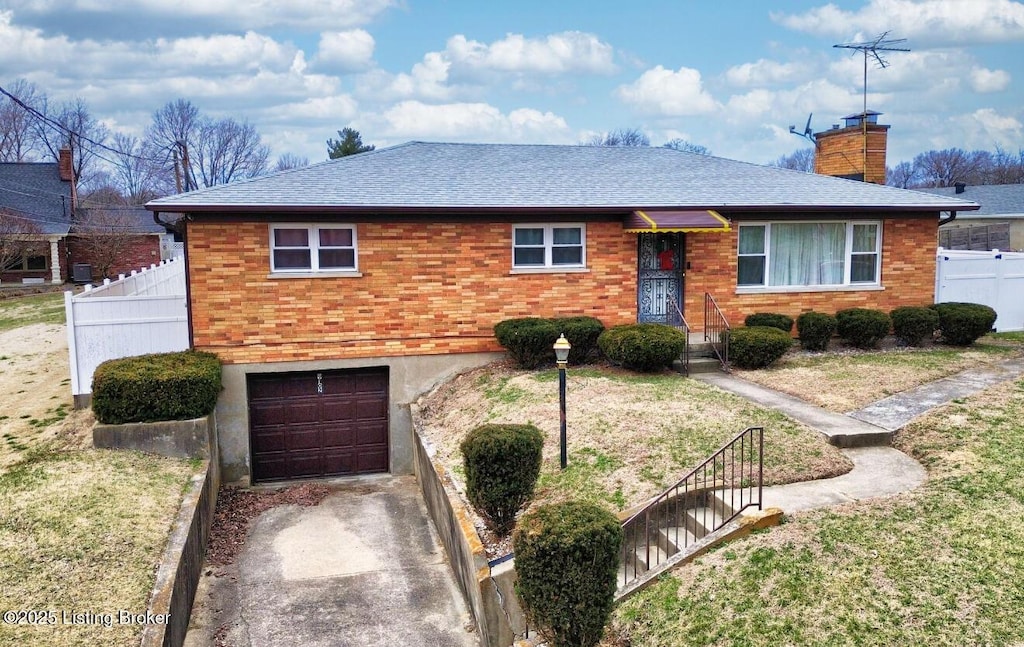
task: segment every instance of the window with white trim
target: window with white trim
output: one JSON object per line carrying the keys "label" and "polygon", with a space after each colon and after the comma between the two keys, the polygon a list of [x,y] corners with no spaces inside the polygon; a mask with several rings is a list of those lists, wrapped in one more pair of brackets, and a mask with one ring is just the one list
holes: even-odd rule
{"label": "window with white trim", "polygon": [[740,224],[738,230],[738,260],[737,283],[738,287],[777,287],[878,285],[880,274],[881,223],[877,221],[832,221],[828,222],[781,222]]}
{"label": "window with white trim", "polygon": [[349,225],[290,225],[271,225],[271,271],[280,273],[297,272],[307,273],[312,272],[357,271],[357,251],[355,226]]}
{"label": "window with white trim", "polygon": [[513,230],[513,269],[546,268],[562,268],[583,267],[585,263],[585,227],[581,224],[559,224],[555,225],[514,225]]}

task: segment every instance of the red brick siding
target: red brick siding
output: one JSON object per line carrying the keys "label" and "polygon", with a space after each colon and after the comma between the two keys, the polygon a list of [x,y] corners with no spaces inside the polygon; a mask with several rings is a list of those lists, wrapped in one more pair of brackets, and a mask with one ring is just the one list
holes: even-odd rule
{"label": "red brick siding", "polygon": [[810,310],[831,313],[849,307],[877,308],[887,311],[899,306],[929,304],[933,302],[936,266],[935,255],[937,244],[937,215],[932,213],[927,218],[904,219],[887,219],[883,221],[881,283],[885,290],[860,291],[793,292],[760,294],[736,294],[738,228],[727,234],[702,233],[686,235],[686,260],[691,264],[686,276],[684,304],[686,318],[696,329],[703,326],[703,296],[706,291],[712,295],[732,325],[741,325],[747,315],[757,312],[779,312],[793,317]]}
{"label": "red brick siding", "polygon": [[95,259],[91,257],[87,245],[83,243],[83,237],[74,235],[68,238],[71,257],[70,264],[85,263],[92,265],[93,280],[101,280],[105,278],[115,279],[121,274],[127,275],[144,267],[160,263],[160,235],[140,235],[125,239],[123,246],[119,251],[117,260],[110,268],[105,277],[100,274],[100,269]]}
{"label": "red brick siding", "polygon": [[[22,279],[29,278],[42,278],[47,283],[51,283],[52,275],[53,260],[50,253],[51,249],[49,240],[45,238],[32,246],[41,254],[47,256],[47,268],[43,270],[0,272],[0,283],[22,283]],[[60,270],[60,277],[62,282],[66,281],[70,275],[67,260],[67,239],[62,237],[58,241],[58,254],[61,265]]]}
{"label": "red brick siding", "polygon": [[501,350],[493,338],[493,325],[504,319],[523,316],[593,315],[609,325],[636,321],[636,236],[623,233],[620,222],[587,223],[586,233],[588,273],[511,274],[511,223],[358,223],[358,265],[363,277],[269,279],[269,229],[266,223],[214,223],[199,221],[188,224],[188,248],[195,347],[216,352],[227,363],[315,360]]}

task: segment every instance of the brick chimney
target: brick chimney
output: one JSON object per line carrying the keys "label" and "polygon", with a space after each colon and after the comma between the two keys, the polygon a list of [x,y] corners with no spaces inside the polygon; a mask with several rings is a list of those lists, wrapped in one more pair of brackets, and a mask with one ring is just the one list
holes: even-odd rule
{"label": "brick chimney", "polygon": [[876,123],[880,113],[870,111],[846,116],[842,128],[837,123],[829,130],[815,134],[817,148],[815,156],[815,173],[842,177],[880,184],[886,184],[886,162],[887,132],[890,126]]}
{"label": "brick chimney", "polygon": [[74,171],[72,154],[72,150],[69,148],[61,148],[59,151],[59,155],[58,168],[60,179],[66,182],[73,182],[74,178]]}

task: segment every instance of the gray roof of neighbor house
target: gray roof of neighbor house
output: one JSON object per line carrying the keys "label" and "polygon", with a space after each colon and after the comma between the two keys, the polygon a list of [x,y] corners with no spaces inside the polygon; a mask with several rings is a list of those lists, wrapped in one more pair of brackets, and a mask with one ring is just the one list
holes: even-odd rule
{"label": "gray roof of neighbor house", "polygon": [[[162,234],[167,233],[167,229],[154,221],[153,214],[143,207],[111,207],[79,207],[76,211],[76,216],[73,231],[81,233],[89,233],[91,224],[101,230],[112,228],[129,233],[138,234]],[[160,216],[162,220],[172,223],[184,216],[180,214],[164,213]]]}
{"label": "gray roof of neighbor house", "polygon": [[412,142],[252,179],[154,200],[146,205],[150,210],[191,212],[356,211],[373,213],[536,210],[541,211],[620,211],[638,208],[699,208],[738,211],[897,210],[936,211],[977,209],[972,202],[854,181],[661,148],[541,145],[467,144]]}
{"label": "gray roof of neighbor house", "polygon": [[60,180],[57,163],[39,163],[9,162],[0,164],[0,209],[8,211],[17,217],[34,224],[39,233],[51,235],[66,235],[69,230],[72,214],[72,202],[71,183]]}
{"label": "gray roof of neighbor house", "polygon": [[978,203],[981,207],[978,211],[962,216],[968,218],[998,218],[1013,217],[1024,218],[1024,184],[1005,184],[1001,185],[967,185],[962,194],[956,194],[956,187],[929,188],[917,190],[932,194],[969,200]]}

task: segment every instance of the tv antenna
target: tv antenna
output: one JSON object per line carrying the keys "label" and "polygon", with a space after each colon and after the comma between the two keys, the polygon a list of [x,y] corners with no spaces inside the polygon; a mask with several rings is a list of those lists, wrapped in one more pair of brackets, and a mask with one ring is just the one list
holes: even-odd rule
{"label": "tv antenna", "polygon": [[900,44],[905,43],[907,39],[886,39],[890,31],[885,31],[874,40],[856,43],[835,44],[833,48],[842,48],[855,50],[863,53],[863,101],[864,119],[866,119],[867,108],[868,66],[869,55],[874,58],[878,68],[883,69],[889,66],[889,62],[878,52],[910,52],[910,48],[894,47]]}
{"label": "tv antenna", "polygon": [[790,125],[789,130],[790,133],[803,137],[810,141],[817,149],[817,141],[811,128],[811,120],[814,113],[810,113],[803,132],[797,132],[795,125]]}

